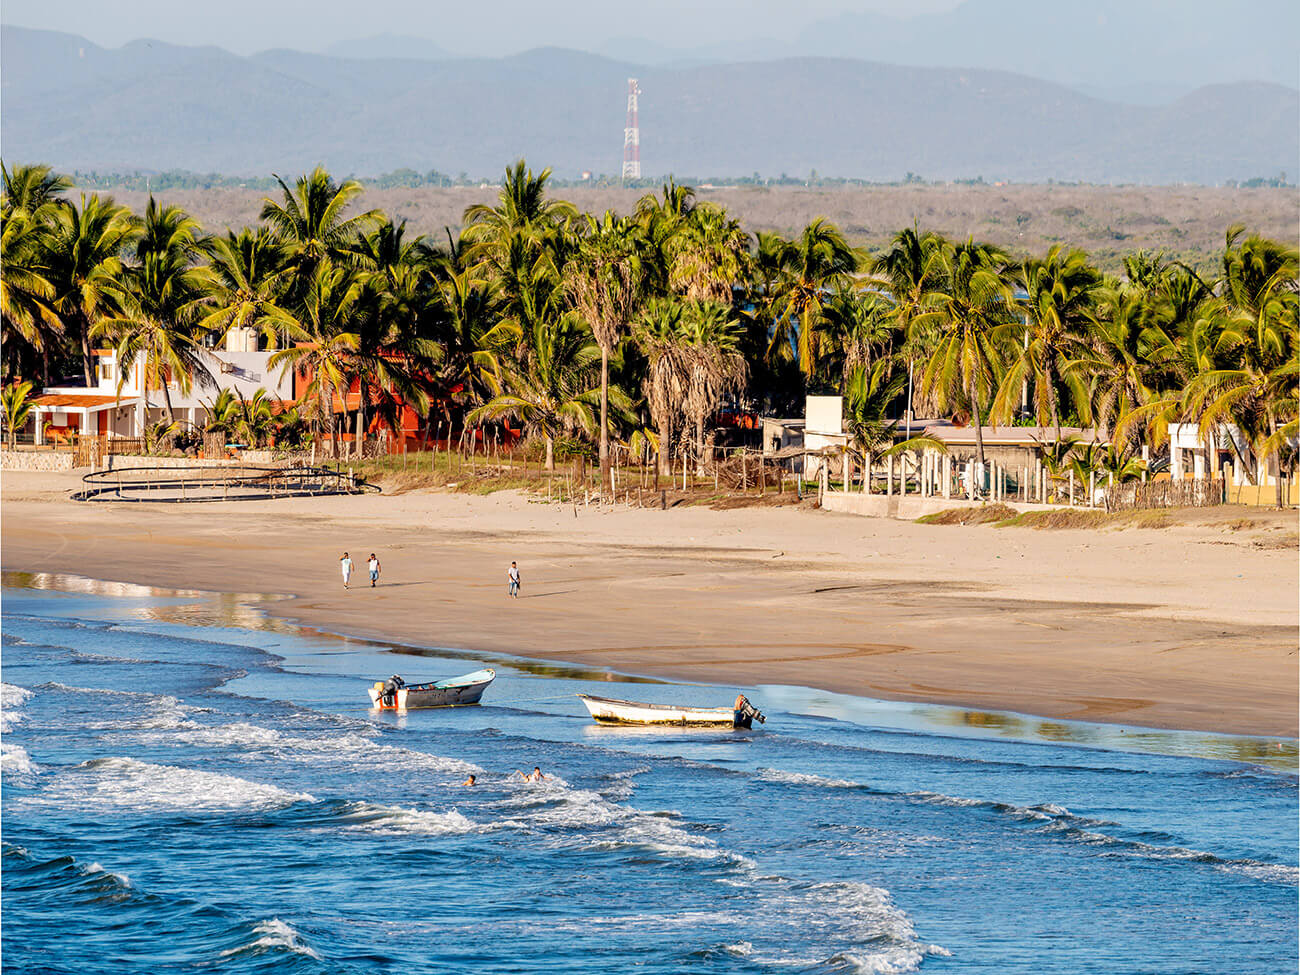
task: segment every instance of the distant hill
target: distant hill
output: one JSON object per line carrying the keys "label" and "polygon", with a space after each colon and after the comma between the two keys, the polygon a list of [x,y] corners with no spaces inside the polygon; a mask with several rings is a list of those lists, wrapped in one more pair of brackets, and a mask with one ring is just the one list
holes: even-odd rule
{"label": "distant hill", "polygon": [[1171,90],[1183,94],[1202,85],[1243,81],[1267,81],[1290,87],[1300,86],[1300,5],[1291,0],[1238,0],[1227,9],[1214,0],[1089,0],[1088,4],[1044,3],[1039,0],[965,0],[950,9],[910,16],[890,16],[873,11],[849,12],[813,21],[793,35],[767,38],[724,36],[701,43],[687,35],[674,47],[628,36],[607,40],[598,50],[609,56],[653,65],[769,59],[792,56],[835,56],[913,66],[982,68],[1027,74],[1121,101],[1152,103]]}
{"label": "distant hill", "polygon": [[428,60],[441,60],[455,56],[432,41],[421,37],[385,33],[336,43],[331,45],[326,53],[334,57],[372,59],[391,58]]}
{"label": "distant hill", "polygon": [[1095,99],[1056,84],[1003,72],[902,67],[851,59],[817,58],[650,68],[562,49],[539,49],[508,58],[443,60],[346,58],[276,50],[244,58],[216,48],[188,48],[141,40],[111,51],[72,35],[5,27],[0,32],[0,135],[6,160],[41,160],[66,169],[183,169],[253,175],[298,172],[321,161],[338,173],[374,174],[403,166],[492,177],[518,155],[570,177],[584,170],[616,174],[620,164],[626,78],[640,77],[643,172],[650,175],[672,172],[696,178],[817,173],[880,180],[899,179],[908,170],[928,178],[1210,183],[1300,170],[1300,91],[1264,82],[1211,86],[1161,106],[1122,105]]}

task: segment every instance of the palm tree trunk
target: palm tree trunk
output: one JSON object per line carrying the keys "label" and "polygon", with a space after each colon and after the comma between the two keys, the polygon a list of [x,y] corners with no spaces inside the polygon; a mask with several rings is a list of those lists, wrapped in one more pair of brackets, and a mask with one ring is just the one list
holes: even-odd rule
{"label": "palm tree trunk", "polygon": [[971,391],[971,397],[977,453],[977,462],[982,468],[985,463],[984,445],[982,435],[982,417],[977,384],[972,384]]}
{"label": "palm tree trunk", "polygon": [[607,414],[608,414],[608,363],[609,355],[608,350],[602,347],[601,352],[601,391],[600,414],[599,463],[601,477],[601,491],[602,497],[610,480]]}
{"label": "palm tree trunk", "polygon": [[80,340],[83,363],[83,371],[86,388],[94,386],[94,375],[95,371],[89,336],[89,323],[83,318],[79,321],[80,331]]}
{"label": "palm tree trunk", "polygon": [[670,455],[671,433],[671,426],[669,418],[665,416],[658,424],[659,445],[657,455],[657,475],[671,476],[671,459]]}
{"label": "palm tree trunk", "polygon": [[549,435],[544,435],[545,451],[545,469],[552,472],[555,469],[554,456],[554,438]]}
{"label": "palm tree trunk", "polygon": [[696,419],[697,448],[696,469],[697,476],[701,476],[704,472],[703,469],[704,447],[704,415],[700,414]]}

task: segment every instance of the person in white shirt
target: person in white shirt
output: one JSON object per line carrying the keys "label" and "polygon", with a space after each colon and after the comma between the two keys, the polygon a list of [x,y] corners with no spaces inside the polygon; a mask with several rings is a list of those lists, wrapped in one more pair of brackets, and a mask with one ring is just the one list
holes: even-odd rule
{"label": "person in white shirt", "polygon": [[372,588],[375,587],[381,570],[380,563],[375,553],[371,553],[368,562],[368,568]]}
{"label": "person in white shirt", "polygon": [[509,596],[517,599],[520,586],[520,574],[516,562],[512,561],[511,565],[508,571],[509,587]]}
{"label": "person in white shirt", "polygon": [[343,581],[345,589],[349,588],[349,583],[353,568],[353,562],[350,557],[349,553],[345,552],[340,560],[340,564]]}

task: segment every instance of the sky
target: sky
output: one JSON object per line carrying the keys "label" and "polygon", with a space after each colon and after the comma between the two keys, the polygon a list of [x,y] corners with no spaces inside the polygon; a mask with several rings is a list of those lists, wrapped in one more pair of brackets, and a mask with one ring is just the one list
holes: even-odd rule
{"label": "sky", "polygon": [[338,42],[381,34],[407,35],[428,39],[453,54],[498,56],[548,44],[595,51],[622,38],[635,37],[677,48],[703,47],[723,41],[776,41],[818,20],[847,12],[875,12],[900,17],[951,9],[961,0],[715,0],[644,0],[636,5],[599,0],[564,0],[545,4],[532,0],[498,0],[468,4],[461,0],[371,0],[361,5],[352,0],[224,0],[220,4],[167,0],[3,0],[4,23],[78,34],[101,46],[116,47],[140,37],[187,45],[212,44],[243,55],[274,47],[321,52]]}

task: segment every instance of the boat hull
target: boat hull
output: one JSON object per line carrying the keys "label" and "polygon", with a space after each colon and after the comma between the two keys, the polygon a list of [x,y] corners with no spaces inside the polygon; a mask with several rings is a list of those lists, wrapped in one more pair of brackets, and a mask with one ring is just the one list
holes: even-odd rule
{"label": "boat hull", "polygon": [[728,707],[716,708],[697,708],[662,705],[602,698],[578,694],[594,720],[602,724],[627,725],[653,725],[712,728],[722,727],[737,728],[751,728],[752,720],[750,715]]}
{"label": "boat hull", "polygon": [[368,695],[374,708],[381,710],[404,710],[424,708],[465,706],[478,704],[485,690],[495,677],[495,673],[491,669],[443,681],[406,685],[389,694],[384,693],[383,681],[368,688]]}

